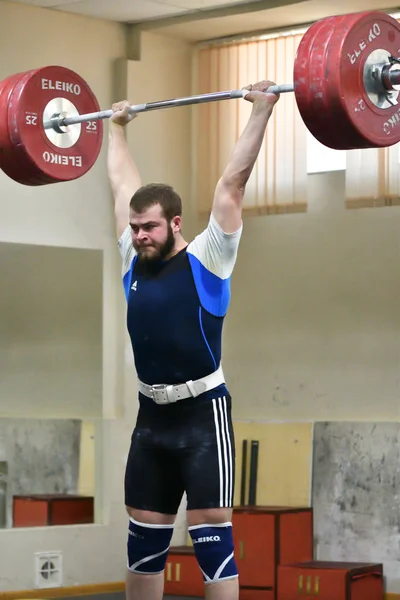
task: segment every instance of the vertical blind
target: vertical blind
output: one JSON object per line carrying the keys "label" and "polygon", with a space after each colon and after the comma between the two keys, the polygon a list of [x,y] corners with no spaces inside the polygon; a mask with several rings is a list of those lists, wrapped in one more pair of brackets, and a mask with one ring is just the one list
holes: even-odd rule
{"label": "vertical blind", "polygon": [[[299,114],[293,93],[284,93],[281,97],[268,124],[265,138],[256,164],[247,185],[243,208],[245,213],[258,214],[299,212],[307,210],[306,195],[307,162],[306,147],[306,129]],[[293,81],[293,63],[301,35],[284,35],[266,40],[248,41],[199,49],[197,55],[197,77],[196,94],[238,89],[267,77],[277,83]],[[235,143],[245,126],[250,116],[252,104],[244,100],[228,100],[197,105],[195,115],[196,145],[195,149],[197,202],[200,212],[208,212],[211,207],[215,186],[229,159]]]}
{"label": "vertical blind", "polygon": [[346,208],[382,207],[400,205],[399,156],[399,144],[389,147],[347,151],[346,178]]}

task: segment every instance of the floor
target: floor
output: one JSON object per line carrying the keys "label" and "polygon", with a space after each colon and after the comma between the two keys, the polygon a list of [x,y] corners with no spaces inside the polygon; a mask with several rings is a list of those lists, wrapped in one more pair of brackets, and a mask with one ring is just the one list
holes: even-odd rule
{"label": "floor", "polygon": [[[112,593],[92,595],[78,596],[73,598],[69,597],[58,599],[56,600],[125,600],[125,592],[119,592],[117,593]],[[194,597],[186,597],[178,596],[180,597],[172,596],[164,596],[164,600],[195,600]]]}

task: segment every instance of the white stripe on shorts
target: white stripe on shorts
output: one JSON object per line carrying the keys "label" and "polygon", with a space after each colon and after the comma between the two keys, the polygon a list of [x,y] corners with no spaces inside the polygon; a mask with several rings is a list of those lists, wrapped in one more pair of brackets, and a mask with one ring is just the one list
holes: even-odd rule
{"label": "white stripe on shorts", "polygon": [[211,400],[213,404],[214,420],[216,431],[220,490],[220,507],[228,507],[232,506],[233,500],[233,465],[232,446],[229,431],[226,397]]}

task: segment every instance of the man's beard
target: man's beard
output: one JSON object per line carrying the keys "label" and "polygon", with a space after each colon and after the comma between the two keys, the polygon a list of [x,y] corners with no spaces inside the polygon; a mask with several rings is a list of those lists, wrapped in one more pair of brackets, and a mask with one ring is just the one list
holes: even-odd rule
{"label": "man's beard", "polygon": [[155,246],[151,246],[152,250],[157,250],[150,255],[148,255],[143,253],[144,247],[139,247],[141,246],[135,248],[138,254],[138,261],[144,264],[151,265],[157,263],[161,261],[173,250],[175,243],[175,238],[171,227],[169,224],[168,229],[167,238],[165,242],[161,245]]}

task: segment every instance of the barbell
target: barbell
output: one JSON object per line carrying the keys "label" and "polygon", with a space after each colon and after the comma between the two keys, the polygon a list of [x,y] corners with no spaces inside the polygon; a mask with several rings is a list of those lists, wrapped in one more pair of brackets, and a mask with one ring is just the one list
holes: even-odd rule
{"label": "barbell", "polygon": [[[294,91],[298,109],[307,128],[318,141],[328,147],[339,150],[386,147],[400,142],[400,108],[397,100],[400,87],[400,26],[396,19],[385,13],[373,11],[328,17],[316,22],[308,28],[298,45],[293,70],[293,83],[272,86],[266,91],[278,94]],[[12,75],[0,82],[0,168],[12,179],[22,184],[34,186],[74,180],[86,174],[95,163],[99,155],[103,139],[103,120],[111,117],[113,110],[101,111],[97,99],[87,83],[72,70],[59,66],[47,66]],[[243,98],[248,91],[243,89],[204,94],[131,106],[130,111],[136,113],[208,102]]]}

